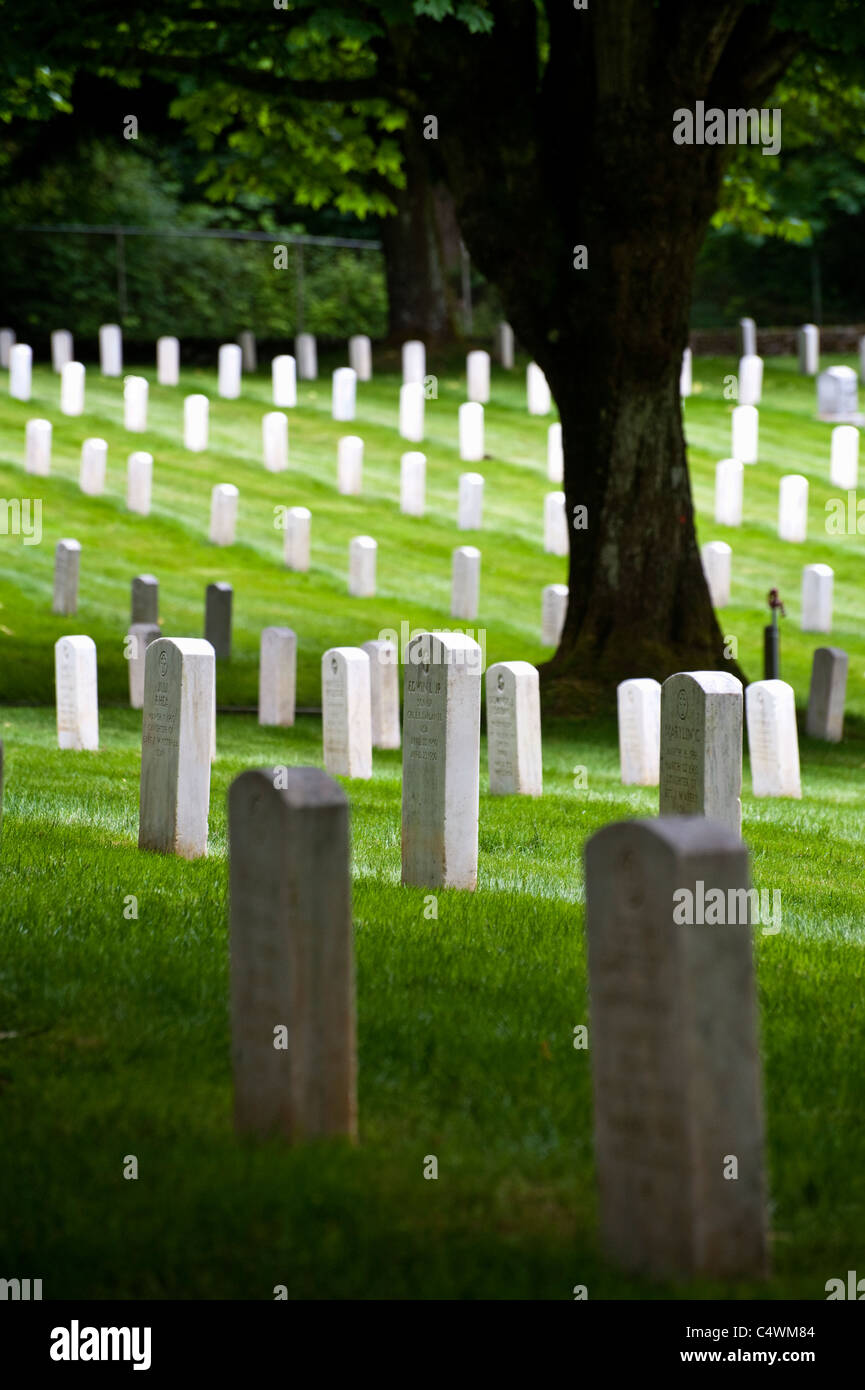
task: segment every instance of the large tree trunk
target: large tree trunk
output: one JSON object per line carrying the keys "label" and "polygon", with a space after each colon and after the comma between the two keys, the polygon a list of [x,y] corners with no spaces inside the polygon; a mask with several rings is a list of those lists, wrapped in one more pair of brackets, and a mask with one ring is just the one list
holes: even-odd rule
{"label": "large tree trunk", "polygon": [[[570,530],[569,611],[559,651],[544,670],[548,708],[575,708],[628,676],[664,677],[680,668],[739,671],[726,656],[697,549],[678,388],[682,352],[687,342],[690,289],[696,255],[717,201],[727,148],[673,143],[673,111],[702,100],[725,109],[757,102],[792,55],[793,44],[772,34],[766,14],[738,0],[662,0],[654,6],[611,0],[580,13],[556,0],[545,6],[549,57],[541,77],[537,12],[523,0],[493,0],[494,32],[470,36],[455,21],[425,26],[417,76],[427,107],[440,113],[441,149],[463,234],[473,259],[499,291],[517,336],[546,374],[562,418],[568,517],[576,505],[588,508],[588,529]],[[587,247],[588,269],[574,269],[574,246]]]}
{"label": "large tree trunk", "polygon": [[441,201],[450,197],[436,181],[422,134],[413,124],[403,132],[403,169],[406,180],[404,189],[388,191],[397,208],[396,214],[381,221],[381,238],[384,250],[388,299],[388,339],[396,344],[416,337],[428,343],[443,343],[456,337],[454,300],[448,282],[441,231]]}

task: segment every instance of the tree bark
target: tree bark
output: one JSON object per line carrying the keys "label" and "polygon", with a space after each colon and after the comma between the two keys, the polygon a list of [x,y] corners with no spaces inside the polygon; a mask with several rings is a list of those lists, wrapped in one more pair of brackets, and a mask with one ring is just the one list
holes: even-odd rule
{"label": "tree bark", "polygon": [[403,165],[406,181],[404,189],[387,191],[397,207],[396,214],[383,220],[381,226],[388,300],[388,338],[393,344],[416,338],[432,344],[451,341],[457,336],[454,299],[448,283],[440,224],[442,188],[436,181],[422,134],[414,123],[403,132]]}
{"label": "tree bark", "polygon": [[[687,343],[690,290],[696,255],[717,202],[727,148],[673,143],[673,112],[701,100],[724,109],[760,102],[793,54],[795,43],[772,34],[769,7],[746,7],[745,0],[662,0],[654,6],[616,0],[581,11],[547,0],[544,34],[534,6],[519,0],[493,0],[493,33],[469,36],[455,21],[425,25],[416,76],[427,111],[439,112],[440,145],[465,242],[481,271],[497,288],[519,339],[544,371],[562,418],[567,514],[586,506],[588,529],[570,530],[569,608],[559,650],[543,670],[547,709],[579,709],[628,676],[664,677],[680,669],[719,669],[742,675],[725,652],[697,548],[679,396],[680,357]],[[588,269],[574,269],[574,247],[587,248]],[[549,46],[546,65],[539,61],[542,40]]]}

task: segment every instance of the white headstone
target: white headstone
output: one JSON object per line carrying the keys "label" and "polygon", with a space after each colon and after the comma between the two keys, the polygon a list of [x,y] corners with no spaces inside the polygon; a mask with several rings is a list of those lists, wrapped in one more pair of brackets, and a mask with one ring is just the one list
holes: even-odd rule
{"label": "white headstone", "polygon": [[129,455],[127,466],[127,507],[129,511],[144,516],[148,516],[151,508],[153,465],[153,456],[145,451],[136,451]]}
{"label": "white headstone", "polygon": [[207,397],[201,394],[194,394],[184,398],[184,444],[188,450],[200,452],[207,448],[209,428],[209,402]]}
{"label": "white headstone", "polygon": [[738,387],[738,401],[740,405],[750,405],[759,406],[761,399],[763,375],[763,360],[757,355],[744,355],[739,362]]}
{"label": "white headstone", "polygon": [[731,455],[744,464],[752,464],[757,462],[758,454],[758,437],[759,415],[755,405],[737,405],[732,412],[732,436]]}
{"label": "white headstone", "polygon": [[474,402],[484,404],[488,402],[490,397],[490,355],[484,350],[475,350],[468,353],[467,358],[467,399],[470,403]]}
{"label": "white headstone", "polygon": [[790,685],[780,680],[763,680],[750,683],[745,692],[746,714],[753,794],[757,797],[768,796],[802,798],[794,692]]}
{"label": "white headstone", "polygon": [[296,572],[305,572],[309,570],[310,561],[311,511],[302,505],[288,508],[285,519],[284,560],[286,567]]}
{"label": "white headstone", "polygon": [[324,653],[322,659],[322,721],[325,769],[330,775],[367,780],[372,776],[372,746],[370,660],[368,653],[360,647],[333,647]]}
{"label": "white headstone", "polygon": [[358,381],[365,382],[372,379],[372,353],[370,337],[363,335],[353,335],[348,342],[349,365],[355,372]]}
{"label": "white headstone", "polygon": [[757,347],[756,326],[755,322],[752,318],[746,317],[739,320],[741,339],[741,351],[743,356],[753,356],[757,354]]}
{"label": "white headstone", "polygon": [[561,484],[564,480],[564,467],[562,433],[562,426],[559,421],[549,425],[547,443],[547,479],[551,482]]}
{"label": "white headstone", "polygon": [[454,550],[452,565],[452,585],[451,616],[464,621],[474,621],[477,616],[479,599],[481,551],[474,546],[463,546]]}
{"label": "white headstone", "polygon": [[82,363],[69,361],[61,369],[61,390],[60,409],[62,413],[68,416],[77,416],[82,414],[84,410],[85,394],[85,368]]}
{"label": "white headstone", "polygon": [[74,355],[72,334],[67,330],[54,330],[51,335],[51,345],[52,367],[55,373],[60,373],[64,365],[72,360]]}
{"label": "white headstone", "polygon": [[558,647],[566,617],[569,593],[567,585],[562,584],[552,584],[544,587],[542,594],[541,642],[545,645]]}
{"label": "white headstone", "polygon": [[97,653],[94,641],[88,635],[63,636],[55,644],[56,709],[57,719],[58,745],[60,749],[98,751]]}
{"label": "white headstone", "polygon": [[692,393],[693,378],[692,369],[692,352],[690,348],[686,347],[683,351],[680,373],[680,397],[684,398],[689,397]]}
{"label": "white headstone", "polygon": [[484,458],[484,409],[482,405],[474,402],[467,402],[460,405],[458,414],[459,422],[459,446],[460,456],[463,461],[476,462]]}
{"label": "white headstone", "polygon": [[93,496],[100,496],[105,490],[107,455],[107,442],[100,438],[87,438],[82,445],[80,463],[80,488],[83,493]]}
{"label": "white headstone", "polygon": [[162,637],[146,648],[140,792],[139,848],[178,855],[190,859],[206,855],[215,700],[215,657],[211,644],[203,639]]}
{"label": "white headstone", "polygon": [[223,546],[230,546],[234,544],[235,536],[239,493],[237,487],[231,484],[218,484],[212,488],[209,538],[212,544]]}
{"label": "white headstone", "polygon": [[658,786],[659,781],[661,696],[661,684],[652,678],[636,678],[623,681],[617,686],[617,703],[621,780],[624,785]]}
{"label": "white headstone", "polygon": [[732,674],[705,671],[675,673],[662,686],[659,814],[663,816],[683,816],[700,815],[721,821],[739,836],[741,832],[742,715],[743,699],[741,682]]}
{"label": "white headstone", "polygon": [[424,437],[424,389],[421,383],[406,383],[400,387],[399,414],[399,435],[410,442],[421,443]]}
{"label": "white headstone", "polygon": [[122,373],[122,334],[120,326],[115,324],[104,324],[99,329],[100,370],[102,375],[112,377],[119,377]]}
{"label": "white headstone", "polygon": [[230,399],[240,398],[241,390],[242,362],[242,349],[238,344],[228,343],[220,346],[218,354],[218,394],[221,398]]}
{"label": "white headstone", "polygon": [[402,801],[402,882],[436,889],[449,887],[474,890],[477,884],[480,708],[482,649],[473,639],[459,633],[419,633],[409,643],[405,663]]}
{"label": "white headstone", "polygon": [[242,356],[242,371],[250,373],[254,373],[257,369],[257,355],[256,340],[254,332],[250,330],[243,330],[239,336],[239,344]]}
{"label": "white headstone", "polygon": [[705,543],[701,549],[701,560],[713,607],[717,609],[726,607],[730,601],[731,568],[732,550],[727,543],[719,541]]}
{"label": "white headstone", "polygon": [[148,392],[149,388],[146,378],[139,376],[127,376],[124,382],[124,426],[128,431],[137,432],[143,432],[147,427]]}
{"label": "white headstone", "polygon": [[157,624],[147,622],[131,624],[127,632],[125,653],[129,669],[129,700],[131,709],[142,709],[144,700],[145,656],[147,645],[161,637],[161,630]]}
{"label": "white headstone", "polygon": [[55,553],[55,560],[52,613],[67,616],[76,613],[77,609],[81,548],[81,543],[74,539],[62,539],[57,542]]}
{"label": "white headstone", "polygon": [[539,680],[538,670],[525,660],[495,663],[486,671],[486,704],[488,759],[491,795],[518,794],[539,797],[542,793],[542,755]]}
{"label": "white headstone", "polygon": [[395,749],[401,747],[398,650],[395,643],[389,639],[376,639],[363,643],[363,650],[367,653],[370,663],[372,747],[376,749]]}
{"label": "white headstone", "polygon": [[546,494],[544,504],[544,551],[559,556],[567,556],[569,552],[569,541],[565,501],[565,492],[555,491]]}
{"label": "white headstone", "polygon": [[337,475],[337,485],[339,493],[343,495],[360,495],[362,491],[363,453],[364,446],[361,437],[348,435],[341,437],[338,442]]}
{"label": "white headstone", "polygon": [[16,335],[13,329],[4,328],[0,330],[0,367],[8,369],[10,365],[10,357],[11,349],[14,345],[16,341]]}
{"label": "white headstone", "polygon": [[801,625],[802,631],[830,633],[832,629],[833,591],[834,573],[831,567],[825,564],[816,563],[804,567],[802,577],[801,606]]}
{"label": "white headstone", "polygon": [[30,346],[22,343],[18,343],[11,347],[9,358],[9,392],[11,397],[25,402],[30,400],[32,386],[32,350]]}
{"label": "white headstone", "polygon": [[403,384],[422,384],[426,374],[426,355],[424,343],[418,340],[409,340],[402,345],[402,368]]}
{"label": "white headstone", "polygon": [[288,418],[283,412],[273,411],[265,414],[262,419],[263,452],[265,469],[272,472],[284,471],[289,467],[288,452]]}
{"label": "white headstone", "polygon": [[819,328],[813,324],[806,324],[799,329],[797,335],[797,343],[800,374],[816,376],[819,369],[819,353],[820,349]]}
{"label": "white headstone", "polygon": [[295,717],[297,640],[295,632],[287,627],[272,626],[264,629],[261,634],[259,676],[258,721],[260,725],[286,727],[294,725]]}
{"label": "white headstone", "polygon": [[52,435],[52,423],[47,420],[36,418],[27,421],[25,432],[25,467],[27,473],[42,476],[50,475]]}
{"label": "white headstone", "polygon": [[422,452],[410,451],[402,455],[400,473],[400,509],[403,514],[423,517],[425,510],[426,457]]}
{"label": "white headstone", "polygon": [[350,367],[340,367],[333,372],[332,383],[332,418],[336,421],[346,422],[354,420],[356,407],[356,389],[357,377],[355,371]]}
{"label": "white headstone", "polygon": [[845,489],[856,489],[858,480],[859,431],[854,425],[838,425],[831,432],[830,480],[833,485]]}
{"label": "white headstone", "polygon": [[535,362],[528,363],[526,376],[527,390],[528,412],[533,415],[545,415],[549,413],[551,406],[551,396],[548,384],[541,368]]}
{"label": "white headstone", "polygon": [[352,538],[349,547],[349,596],[362,598],[374,597],[376,590],[376,570],[377,542],[369,536],[363,535]]}
{"label": "white headstone", "polygon": [[178,338],[173,336],[162,336],[157,341],[157,380],[160,385],[171,386],[177,386],[179,382],[180,347]]}
{"label": "white headstone", "polygon": [[717,524],[738,527],[742,524],[744,467],[742,462],[734,457],[717,462],[715,476],[715,496],[714,519]]}
{"label": "white headstone", "polygon": [[458,489],[458,507],[457,530],[480,530],[482,526],[482,518],[484,483],[483,476],[475,472],[460,474]]}
{"label": "white headstone", "polygon": [[845,366],[834,366],[819,374],[817,381],[818,415],[822,420],[842,419],[855,416],[858,410],[858,377],[854,370]]}
{"label": "white headstone", "polygon": [[318,375],[316,338],[313,334],[303,332],[296,335],[295,342],[295,355],[298,377],[303,380],[315,380]]}
{"label": "white headstone", "polygon": [[808,736],[831,742],[840,742],[843,735],[844,708],[848,668],[848,657],[846,652],[838,648],[818,648],[814,654],[808,704],[806,731]]}
{"label": "white headstone", "polygon": [[500,364],[504,369],[514,369],[514,335],[511,326],[505,322],[500,322],[497,331],[497,351]]}
{"label": "white headstone", "polygon": [[808,480],[802,475],[784,475],[780,480],[778,534],[780,539],[793,542],[803,542],[807,535],[808,494],[809,490]]}
{"label": "white headstone", "polygon": [[296,365],[295,358],[289,355],[281,355],[274,358],[272,364],[272,396],[274,405],[284,408],[294,408],[297,403],[296,374]]}

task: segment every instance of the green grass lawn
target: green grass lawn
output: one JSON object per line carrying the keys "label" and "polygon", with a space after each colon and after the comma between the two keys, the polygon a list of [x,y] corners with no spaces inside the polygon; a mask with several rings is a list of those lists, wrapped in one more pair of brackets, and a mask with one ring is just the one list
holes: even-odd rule
{"label": "green grass lawn", "polygon": [[[767,362],[759,464],[746,470],[746,526],[733,534],[711,522],[714,463],[729,453],[729,406],[721,391],[733,362],[698,359],[686,420],[701,539],[729,539],[734,551],[732,603],[722,619],[749,674],[758,675],[765,592],[776,584],[788,604],[782,671],[804,704],[813,648],[830,640],[850,651],[847,739],[836,748],[801,739],[804,801],[754,801],[745,769],[744,828],[756,887],[782,890],[781,932],[755,936],[765,1077],[774,1274],[768,1286],[668,1285],[624,1278],[600,1254],[591,1135],[589,1053],[573,1049],[573,1028],[588,1021],[583,930],[582,843],[608,821],[657,812],[657,791],[620,787],[614,718],[545,724],[543,801],[489,797],[483,748],[478,892],[440,892],[436,920],[424,916],[424,890],[399,887],[400,757],[377,753],[372,781],[347,784],[351,802],[358,1000],[360,1146],[244,1144],[232,1137],[227,992],[225,793],[232,778],[248,765],[321,763],[320,721],[303,715],[293,730],[260,729],[250,714],[221,714],[212,787],[210,857],[195,864],[137,852],[140,717],[127,709],[123,644],[132,574],[157,574],[166,634],[200,635],[205,583],[223,577],[235,584],[235,659],[218,673],[220,706],[255,704],[259,631],[267,623],[288,623],[299,632],[299,702],[318,704],[320,651],[401,626],[447,625],[452,547],[477,542],[483,550],[481,614],[489,659],[545,657],[539,642],[540,588],[564,577],[564,563],[541,552],[546,423],[525,414],[523,373],[495,374],[487,422],[485,525],[481,534],[456,533],[456,426],[462,387],[457,368],[439,378],[439,401],[427,403],[428,518],[403,518],[398,511],[397,377],[360,385],[358,420],[347,428],[329,420],[329,381],[303,385],[290,421],[291,471],[274,478],[260,464],[260,417],[271,405],[265,376],[246,382],[241,403],[215,401],[215,374],[187,373],[179,392],[153,386],[148,434],[131,438],[121,428],[120,385],[90,374],[85,420],[59,417],[57,378],[39,368],[29,405],[0,396],[0,495],[43,497],[43,545],[0,536],[0,732],[6,744],[6,788],[0,873],[0,1275],[43,1278],[45,1297],[271,1297],[279,1284],[293,1297],[564,1298],[585,1283],[590,1298],[825,1297],[824,1283],[861,1263],[865,1228],[862,816],[865,811],[865,616],[860,593],[865,537],[825,535],[830,427],[813,421],[814,388],[786,361]],[[84,631],[97,641],[102,709],[99,754],[59,753],[53,717],[53,643],[61,633]],[[798,631],[801,566],[818,560],[835,569],[835,626],[831,639]],[[305,503],[313,512],[313,569],[304,577],[283,570],[272,506]],[[72,621],[49,614],[54,542],[73,535],[83,543],[80,613]],[[811,479],[810,540],[800,547],[776,541],[778,477],[800,471]],[[235,481],[241,492],[238,546],[216,554],[206,541],[210,486]],[[379,539],[379,597],[354,601],[346,596],[347,540],[362,532]],[[212,451],[190,456],[178,444],[182,394],[200,388],[212,396]],[[143,446],[155,455],[154,512],[147,520],[124,513],[126,454]],[[109,488],[103,499],[83,498],[76,484],[80,441],[92,433],[109,440]],[[53,476],[38,480],[23,474],[23,423],[38,414],[55,421]],[[363,498],[336,494],[336,438],[351,430],[366,439]],[[425,1156],[438,1157],[438,1181],[423,1179]],[[126,1156],[138,1158],[138,1180],[123,1180]]]}

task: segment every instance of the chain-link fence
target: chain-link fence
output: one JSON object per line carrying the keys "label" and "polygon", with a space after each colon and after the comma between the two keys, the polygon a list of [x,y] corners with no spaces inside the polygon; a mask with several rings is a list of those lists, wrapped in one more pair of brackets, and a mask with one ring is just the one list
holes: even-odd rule
{"label": "chain-link fence", "polygon": [[263,338],[285,338],[302,329],[327,338],[367,332],[373,338],[384,336],[387,326],[387,295],[383,253],[379,241],[250,231],[63,224],[0,228],[0,295],[5,321],[43,331],[73,323],[81,336],[94,336],[102,322],[120,322],[131,338],[152,339],[166,333],[193,338],[233,338],[241,327],[250,326]]}

